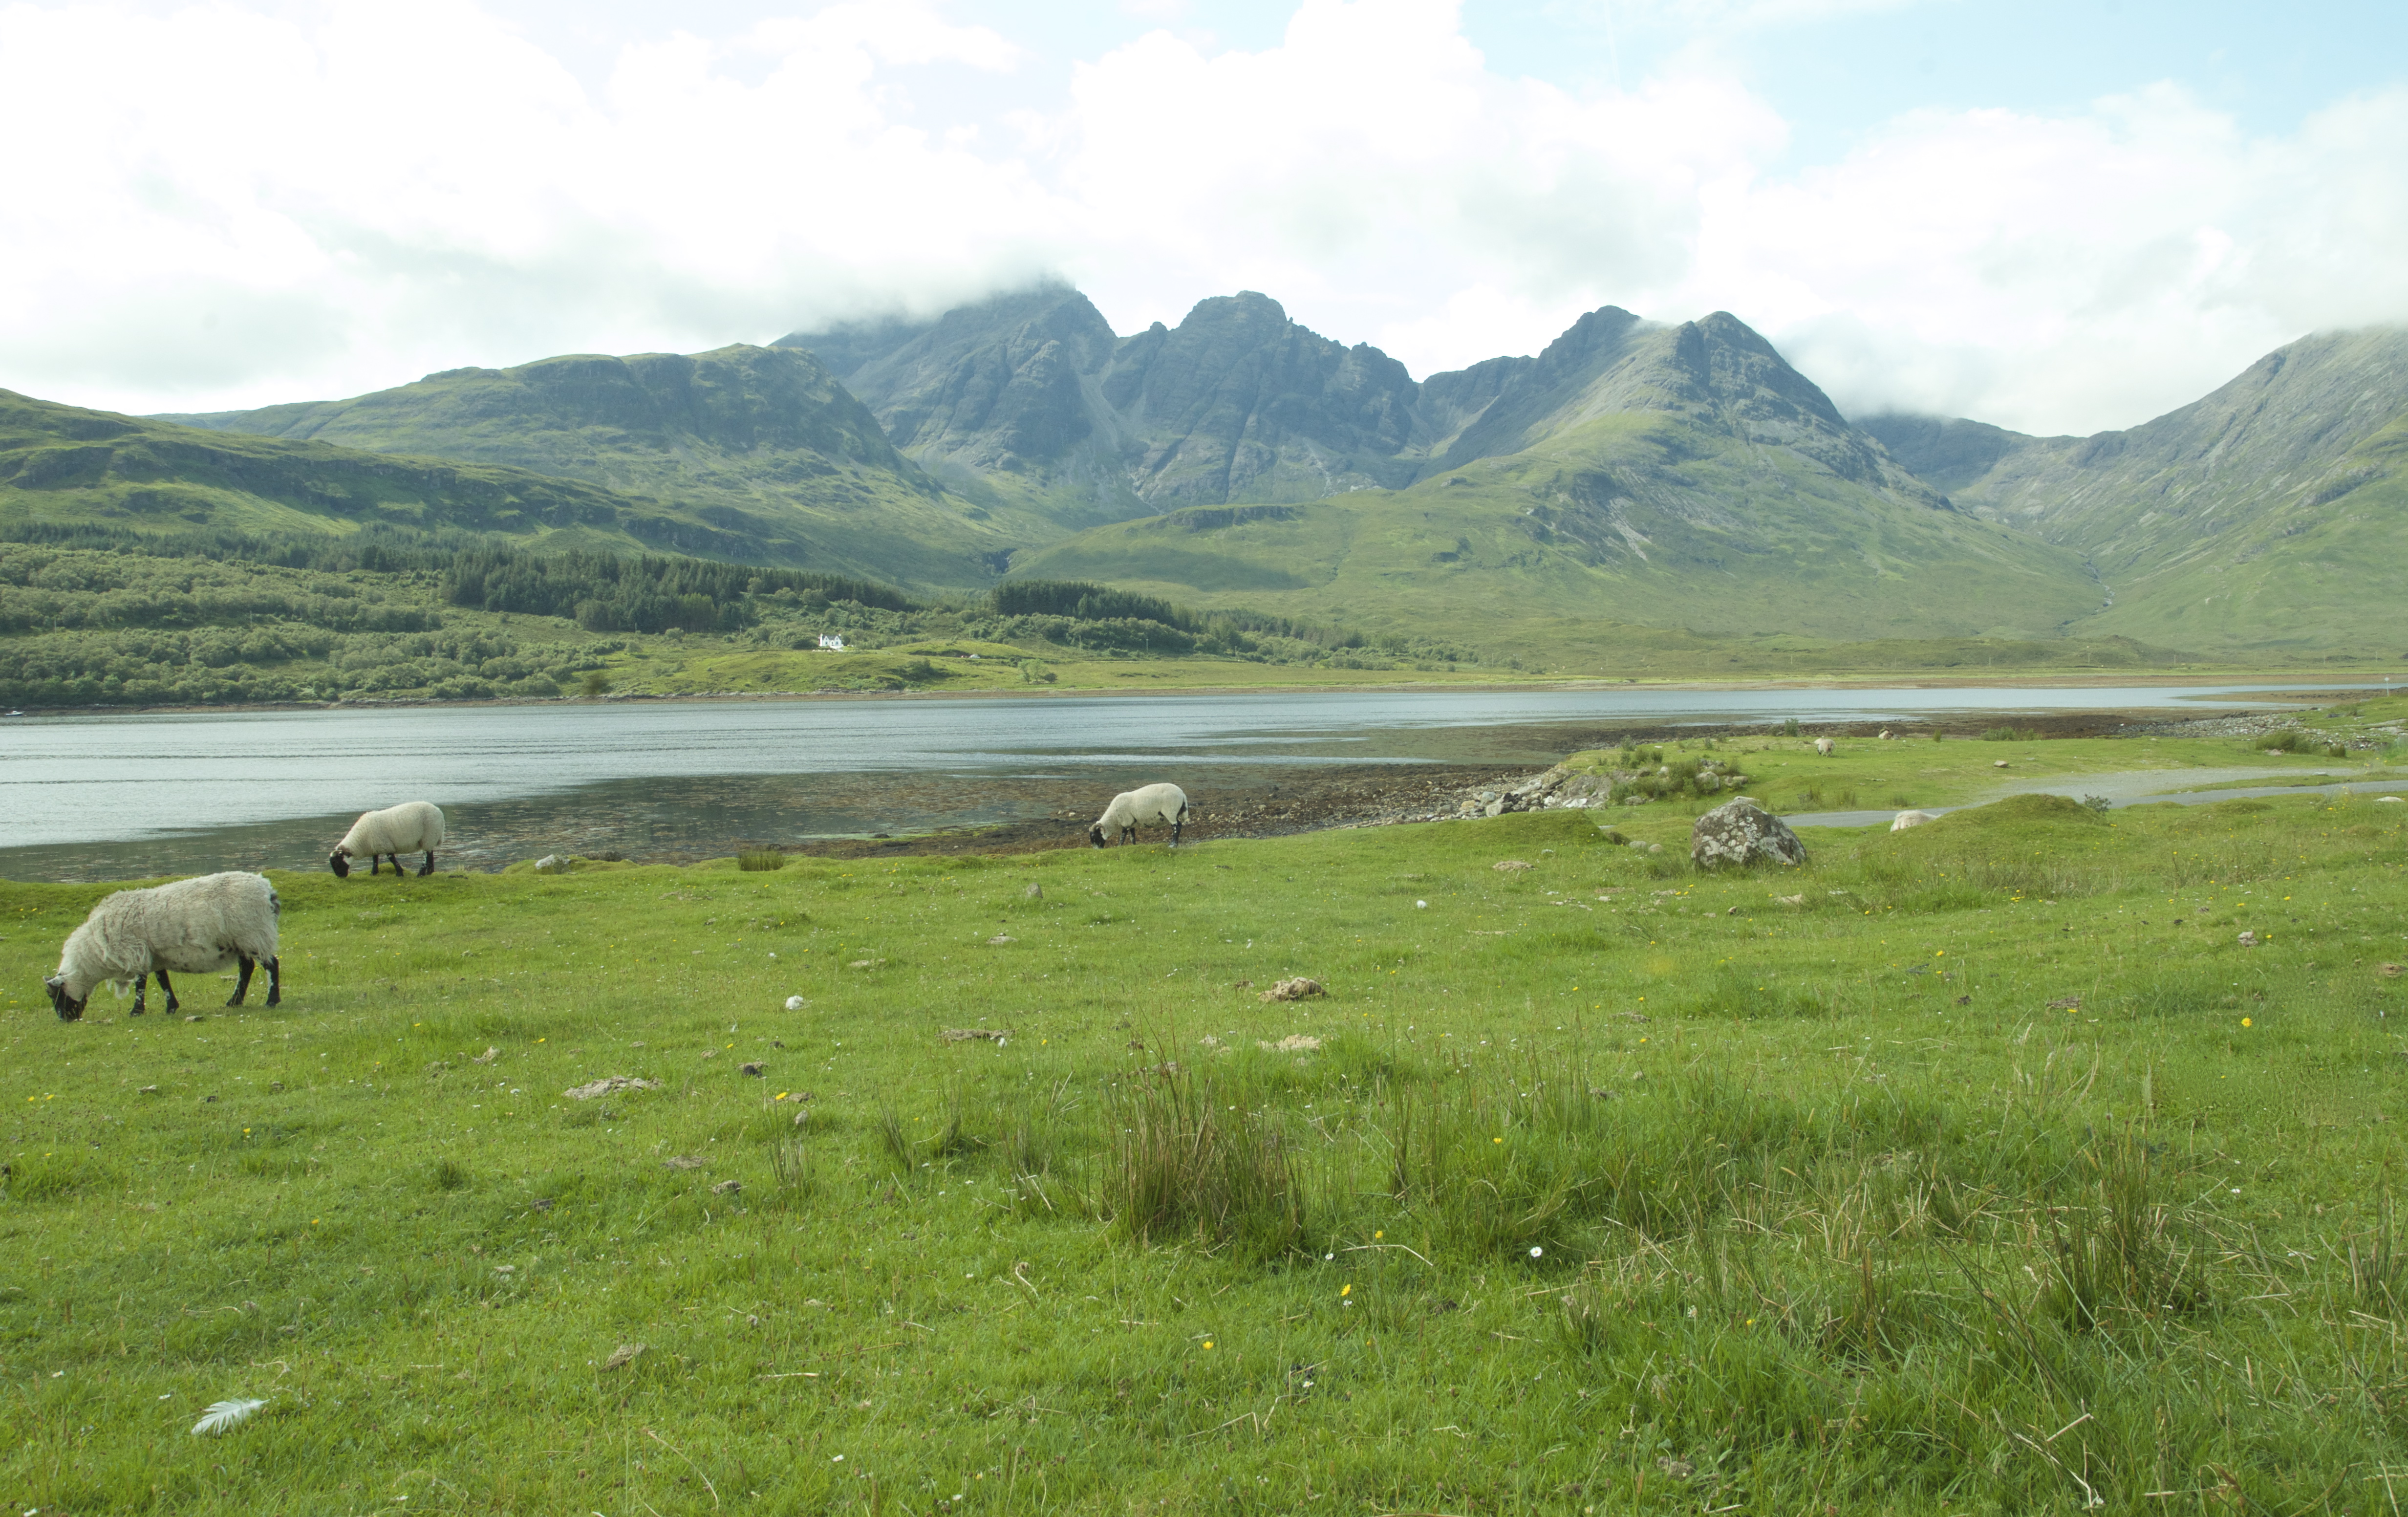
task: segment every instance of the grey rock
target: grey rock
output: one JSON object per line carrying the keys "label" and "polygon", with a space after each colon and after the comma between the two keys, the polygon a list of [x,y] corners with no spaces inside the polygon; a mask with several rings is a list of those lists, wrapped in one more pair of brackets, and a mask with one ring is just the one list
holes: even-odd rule
{"label": "grey rock", "polygon": [[1803,844],[1785,823],[1749,799],[1740,797],[1701,815],[1693,825],[1691,858],[1701,868],[1715,868],[1729,865],[1746,866],[1766,862],[1792,865],[1804,863],[1808,854]]}

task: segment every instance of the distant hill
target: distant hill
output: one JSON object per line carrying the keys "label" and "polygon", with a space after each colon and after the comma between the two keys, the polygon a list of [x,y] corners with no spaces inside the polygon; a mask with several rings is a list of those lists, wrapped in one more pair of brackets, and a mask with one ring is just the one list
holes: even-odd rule
{"label": "distant hill", "polygon": [[2102,598],[2076,554],[1958,512],[1854,427],[1761,336],[1727,313],[1675,326],[1650,325],[1612,308],[1585,318],[1537,359],[1505,360],[1424,382],[1416,398],[1417,445],[1393,462],[1416,479],[1399,490],[1358,489],[1319,500],[1200,507],[1092,530],[1014,560],[1013,576],[1103,580],[1177,597],[1328,615],[1361,624],[1449,629],[1488,644],[1578,641],[1605,621],[1685,628],[1701,634],[1905,637],[2055,636]]}
{"label": "distant hill", "polygon": [[956,487],[986,488],[1035,503],[1067,528],[1149,514],[1171,504],[1312,500],[1345,489],[1408,482],[1413,466],[1398,457],[1413,441],[1415,384],[1398,363],[1366,344],[1348,349],[1292,322],[1278,303],[1253,292],[1201,301],[1182,323],[1119,338],[1082,293],[1054,285],[994,298],[924,322],[887,322],[789,335],[778,343],[813,351],[871,409],[896,444]]}
{"label": "distant hill", "polygon": [[1009,494],[1079,534],[1015,555],[1014,577],[1100,579],[1193,596],[1398,624],[1423,616],[1616,618],[1723,632],[1798,631],[1840,636],[2051,636],[2100,601],[2077,558],[1958,515],[1734,316],[1661,326],[1610,306],[1584,317],[1537,357],[1504,357],[1418,382],[1376,347],[1339,345],[1292,322],[1276,301],[1252,292],[1200,301],[1180,324],[1119,337],[1082,293],[1058,285],[997,297],[924,322],[889,321],[788,335],[778,345],[810,348],[867,404],[897,446],[960,490]]}
{"label": "distant hill", "polygon": [[1020,535],[1002,529],[976,504],[949,494],[894,448],[871,414],[807,351],[738,345],[695,355],[562,356],[505,369],[461,368],[353,399],[153,419],[219,431],[335,444],[345,448],[502,465],[595,485],[727,535],[717,546],[685,551],[791,565],[933,587],[973,587],[991,582]]}
{"label": "distant hill", "polygon": [[2197,648],[2239,645],[2408,653],[2408,599],[2400,580],[2408,559],[2408,331],[2377,329],[2313,335],[2271,353],[2208,396],[2136,428],[2082,437],[2035,437],[1969,421],[1911,416],[1873,416],[1860,426],[1960,508],[2080,553],[2111,592],[2113,602],[2080,624],[2083,635],[2123,636]]}
{"label": "distant hill", "polygon": [[495,534],[549,549],[650,550],[740,560],[774,561],[789,544],[775,536],[773,524],[733,516],[720,520],[579,481],[500,465],[373,453],[324,444],[235,435],[45,402],[0,389],[0,522],[98,524],[160,534],[221,529],[245,533],[350,533],[371,523]]}

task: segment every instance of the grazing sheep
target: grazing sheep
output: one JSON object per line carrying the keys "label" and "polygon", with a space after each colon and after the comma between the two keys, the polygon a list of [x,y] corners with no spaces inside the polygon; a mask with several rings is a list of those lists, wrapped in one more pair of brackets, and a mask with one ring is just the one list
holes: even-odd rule
{"label": "grazing sheep", "polygon": [[1120,842],[1133,842],[1138,825],[1159,822],[1174,828],[1170,845],[1176,848],[1188,812],[1188,802],[1182,791],[1174,784],[1157,783],[1116,795],[1088,833],[1092,845],[1099,849],[1105,847],[1107,828],[1117,829]]}
{"label": "grazing sheep", "polygon": [[338,878],[349,877],[351,858],[363,854],[370,857],[372,878],[385,856],[392,859],[397,878],[402,872],[398,853],[424,850],[425,859],[417,873],[423,877],[435,871],[435,851],[445,838],[445,820],[440,809],[429,802],[414,801],[361,815],[329,857],[330,867]]}
{"label": "grazing sheep", "polygon": [[1934,820],[1933,814],[1918,809],[1909,809],[1899,812],[1894,819],[1890,830],[1894,832],[1908,830]]}
{"label": "grazing sheep", "polygon": [[1835,751],[1835,741],[1828,737],[1819,737],[1813,740],[1814,751],[1821,756],[1831,756]]}
{"label": "grazing sheep", "polygon": [[106,980],[122,990],[129,980],[136,990],[131,1015],[144,1014],[147,977],[155,973],[171,1015],[180,1007],[167,972],[209,973],[238,963],[238,980],[227,1006],[242,1005],[256,964],[265,964],[269,975],[268,1008],[280,1002],[280,965],[278,943],[279,897],[264,875],[226,871],[147,889],[122,891],[103,899],[65,941],[58,972],[45,982],[58,1016],[64,1021],[79,1020],[93,986]]}

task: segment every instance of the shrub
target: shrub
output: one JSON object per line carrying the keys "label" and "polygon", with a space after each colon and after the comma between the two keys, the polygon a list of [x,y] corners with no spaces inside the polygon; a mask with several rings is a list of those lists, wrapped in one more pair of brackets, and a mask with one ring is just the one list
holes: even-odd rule
{"label": "shrub", "polygon": [[738,853],[738,864],[739,870],[751,872],[774,871],[785,867],[789,857],[781,852],[772,850],[746,850]]}

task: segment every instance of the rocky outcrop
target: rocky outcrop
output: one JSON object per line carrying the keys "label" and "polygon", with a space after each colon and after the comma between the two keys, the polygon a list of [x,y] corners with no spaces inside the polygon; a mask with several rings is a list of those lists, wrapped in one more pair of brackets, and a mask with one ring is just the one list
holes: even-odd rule
{"label": "rocky outcrop", "polygon": [[1693,825],[1691,858],[1698,866],[1710,869],[1731,866],[1746,866],[1760,863],[1803,864],[1808,856],[1804,845],[1785,823],[1745,796],[1728,802],[1700,816]]}

